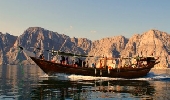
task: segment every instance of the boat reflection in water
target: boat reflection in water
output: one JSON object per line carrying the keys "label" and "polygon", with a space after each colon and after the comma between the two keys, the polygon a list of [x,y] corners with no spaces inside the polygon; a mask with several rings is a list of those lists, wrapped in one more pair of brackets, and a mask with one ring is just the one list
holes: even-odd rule
{"label": "boat reflection in water", "polygon": [[100,99],[126,99],[135,99],[133,98],[142,99],[152,99],[152,94],[154,94],[155,90],[153,85],[152,87],[148,81],[138,80],[94,80],[78,80],[74,81],[70,80],[61,80],[57,78],[48,77],[48,79],[44,80],[44,79],[34,86],[33,85],[33,89],[31,92],[32,99],[69,99],[79,100]]}

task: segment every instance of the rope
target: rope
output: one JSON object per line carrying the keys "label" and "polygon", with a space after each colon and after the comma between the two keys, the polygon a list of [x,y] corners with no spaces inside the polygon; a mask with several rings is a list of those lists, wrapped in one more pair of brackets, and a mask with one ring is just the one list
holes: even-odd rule
{"label": "rope", "polygon": [[67,37],[62,45],[59,50],[60,52],[62,48],[65,44],[68,38],[69,37]]}

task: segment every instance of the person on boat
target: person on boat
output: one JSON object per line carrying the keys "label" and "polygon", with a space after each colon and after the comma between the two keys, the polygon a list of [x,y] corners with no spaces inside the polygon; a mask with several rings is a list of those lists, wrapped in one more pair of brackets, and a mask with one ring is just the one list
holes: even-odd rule
{"label": "person on boat", "polygon": [[88,69],[89,65],[88,61],[87,60],[86,66]]}
{"label": "person on boat", "polygon": [[95,68],[95,63],[92,63],[92,68]]}
{"label": "person on boat", "polygon": [[78,61],[75,61],[75,67],[78,67]]}
{"label": "person on boat", "polygon": [[84,65],[86,65],[86,61],[83,61],[83,67],[87,67]]}
{"label": "person on boat", "polygon": [[44,60],[44,55],[42,54],[38,57],[42,60]]}
{"label": "person on boat", "polygon": [[65,58],[66,57],[62,56],[62,64],[65,64]]}
{"label": "person on boat", "polygon": [[75,66],[75,62],[76,61],[72,60],[72,66]]}
{"label": "person on boat", "polygon": [[56,59],[54,56],[52,57],[51,58],[51,62],[55,63]]}
{"label": "person on boat", "polygon": [[82,67],[82,61],[79,57],[78,59],[78,66],[81,67]]}
{"label": "person on boat", "polygon": [[68,55],[66,58],[66,65],[69,65]]}

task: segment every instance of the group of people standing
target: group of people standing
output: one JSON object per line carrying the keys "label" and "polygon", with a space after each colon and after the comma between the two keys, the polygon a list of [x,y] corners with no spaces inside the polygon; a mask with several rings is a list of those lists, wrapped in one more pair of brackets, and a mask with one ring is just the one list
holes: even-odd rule
{"label": "group of people standing", "polygon": [[[89,65],[88,61],[82,60],[79,58],[77,58],[71,61],[69,59],[67,55],[66,57],[62,55],[61,57],[60,55],[60,64],[71,65],[75,66],[76,67],[87,67],[88,69]],[[38,57],[43,60],[44,60],[44,55],[42,54]],[[93,64],[92,68],[94,66]]]}
{"label": "group of people standing", "polygon": [[72,65],[76,67],[89,67],[88,61],[84,61],[79,58],[73,59],[71,62],[68,57],[67,55],[67,57],[61,56],[60,58],[60,62],[61,64]]}
{"label": "group of people standing", "polygon": [[85,61],[84,59],[84,61],[79,58],[77,58],[77,59],[74,63],[73,61],[74,66],[79,67],[87,67],[88,69],[89,65],[88,61]]}
{"label": "group of people standing", "polygon": [[68,57],[61,56],[60,61],[61,64],[67,64],[68,66],[69,62],[69,61]]}

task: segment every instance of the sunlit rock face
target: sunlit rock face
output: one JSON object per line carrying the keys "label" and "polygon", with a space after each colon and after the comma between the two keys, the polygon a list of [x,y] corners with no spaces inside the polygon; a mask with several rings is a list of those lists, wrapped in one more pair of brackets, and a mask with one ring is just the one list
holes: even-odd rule
{"label": "sunlit rock face", "polygon": [[170,35],[164,32],[163,32],[156,30],[149,30],[149,31],[144,33],[140,35],[138,34],[134,35],[131,37],[126,45],[125,49],[121,52],[121,54],[126,56],[130,55],[131,57],[131,55],[136,56],[138,55],[143,56],[151,56],[153,54],[157,59],[159,56],[160,63],[155,66],[155,68],[160,68],[158,67],[165,68],[167,67],[168,58],[167,60],[168,56],[168,52],[170,48],[170,43],[169,38],[170,40]]}
{"label": "sunlit rock face", "polygon": [[131,37],[132,38],[127,38],[123,36],[118,36],[103,38],[99,40],[93,41],[90,40],[86,38],[76,38],[74,37],[72,38],[66,35],[57,33],[57,32],[50,31],[40,27],[29,27],[28,29],[24,31],[22,35],[18,36],[14,36],[7,33],[6,34],[0,33],[0,64],[18,64],[20,61],[25,64],[31,64],[35,63],[31,61],[26,53],[22,52],[18,47],[18,46],[22,46],[27,50],[32,53],[38,49],[35,48],[40,48],[40,51],[36,54],[37,56],[41,53],[44,53],[46,59],[50,59],[51,57],[51,53],[48,53],[47,50],[53,50],[51,49],[67,52],[78,54],[86,54],[103,57],[101,56],[112,57],[134,57],[139,55],[140,56],[149,56],[153,54],[154,56],[158,58],[159,56],[160,64],[155,65],[155,68],[166,68],[168,64],[168,52],[170,49],[170,36],[168,33],[157,30],[150,30],[141,34],[136,34]]}
{"label": "sunlit rock face", "polygon": [[8,57],[9,58],[13,55],[8,55],[8,52],[11,50],[9,49],[13,47],[15,42],[17,38],[17,36],[9,35],[11,34],[7,33],[4,34],[0,32],[0,64],[8,64],[8,59],[9,61]]}
{"label": "sunlit rock face", "polygon": [[[82,54],[88,54],[91,48],[91,40],[84,38],[70,38],[70,37],[63,34],[59,34],[56,32],[51,31],[38,27],[31,27],[24,31],[24,33],[17,38],[15,40],[9,50],[5,52],[7,53],[6,58],[8,58],[7,63],[12,64],[17,64],[21,58],[21,60],[29,60],[29,58],[27,54],[19,50],[18,46],[21,46],[25,48],[23,49],[29,50],[27,51],[33,52],[37,50],[37,48],[40,48],[39,52],[35,55],[39,55],[40,53],[44,53],[46,59],[50,59],[51,57],[51,53],[47,52],[47,50],[51,50],[52,49],[66,52]],[[28,61],[31,62],[33,61]]]}

